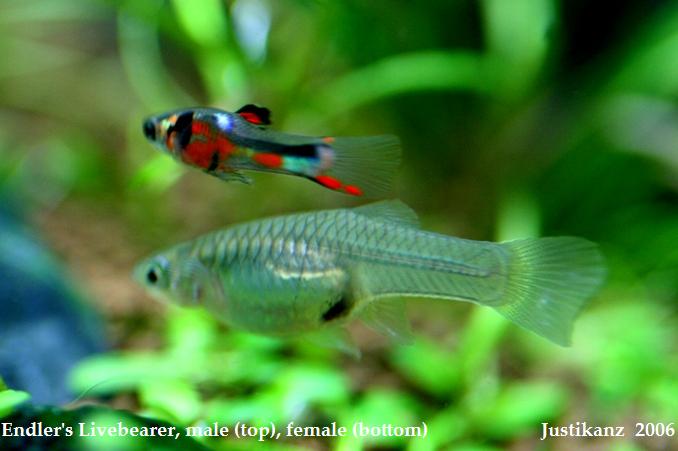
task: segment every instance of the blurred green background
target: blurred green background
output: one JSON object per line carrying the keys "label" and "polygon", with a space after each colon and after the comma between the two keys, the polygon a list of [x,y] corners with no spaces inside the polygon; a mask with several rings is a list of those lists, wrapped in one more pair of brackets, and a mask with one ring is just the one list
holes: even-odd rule
{"label": "blurred green background", "polygon": [[[69,376],[74,395],[180,425],[290,422],[301,425],[352,424],[428,425],[428,437],[309,438],[262,442],[229,439],[201,440],[211,449],[358,449],[461,450],[675,449],[676,437],[632,437],[636,423],[669,423],[678,417],[678,4],[674,1],[623,1],[605,4],[582,1],[522,0],[331,1],[327,0],[1,0],[0,9],[0,180],[102,316],[111,351],[81,362]],[[601,243],[609,265],[609,282],[576,324],[572,348],[560,348],[509,324],[492,311],[467,304],[414,300],[409,303],[417,339],[413,346],[395,346],[358,325],[350,330],[364,353],[361,360],[303,343],[281,342],[228,330],[204,313],[158,305],[129,279],[134,262],[151,252],[208,231],[253,218],[312,209],[356,205],[356,201],[292,177],[253,174],[255,185],[227,184],[176,164],[146,143],[140,129],[143,116],[184,106],[207,105],[233,111],[248,102],[270,107],[275,130],[306,134],[361,135],[393,133],[402,139],[404,160],[396,194],[420,214],[425,229],[472,239],[501,240],[543,235],[579,235]],[[542,421],[563,426],[577,421],[627,427],[627,439],[540,439]]]}

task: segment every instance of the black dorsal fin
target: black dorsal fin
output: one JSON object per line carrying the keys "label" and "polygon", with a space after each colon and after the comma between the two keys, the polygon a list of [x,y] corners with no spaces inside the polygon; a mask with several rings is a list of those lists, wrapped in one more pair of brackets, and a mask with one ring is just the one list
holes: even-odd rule
{"label": "black dorsal fin", "polygon": [[247,104],[236,111],[242,118],[253,124],[258,125],[270,125],[271,123],[270,117],[271,113],[269,109],[252,104]]}

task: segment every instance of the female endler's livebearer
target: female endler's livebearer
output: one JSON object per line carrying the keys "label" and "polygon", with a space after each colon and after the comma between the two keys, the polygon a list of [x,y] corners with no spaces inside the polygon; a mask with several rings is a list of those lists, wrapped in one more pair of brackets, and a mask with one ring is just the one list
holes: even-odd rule
{"label": "female endler's livebearer", "polygon": [[320,211],[270,218],[233,226],[176,246],[146,260],[135,268],[135,278],[157,296],[184,305],[202,305],[227,324],[252,332],[280,336],[287,336],[322,330],[337,339],[337,347],[344,347],[342,326],[357,317],[375,329],[396,339],[408,340],[408,326],[403,307],[403,297],[423,297],[467,301],[491,307],[513,322],[558,344],[569,344],[573,321],[580,310],[601,285],[605,272],[601,256],[595,244],[581,238],[559,237],[528,239],[497,243],[466,240],[420,230],[415,213],[399,201],[383,201],[357,208]]}

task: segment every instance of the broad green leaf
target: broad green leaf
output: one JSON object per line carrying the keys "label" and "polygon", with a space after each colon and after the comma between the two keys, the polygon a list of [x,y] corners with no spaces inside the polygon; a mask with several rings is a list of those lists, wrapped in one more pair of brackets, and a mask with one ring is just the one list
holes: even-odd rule
{"label": "broad green leaf", "polygon": [[31,396],[25,392],[5,389],[0,392],[0,419],[12,413],[16,407],[30,400]]}
{"label": "broad green leaf", "polygon": [[562,386],[552,382],[529,381],[531,382],[514,382],[501,389],[497,397],[490,404],[475,406],[473,415],[475,428],[483,435],[499,439],[505,439],[517,437],[537,431],[540,426],[541,422],[551,421],[559,417],[564,411],[567,405],[568,391]]}
{"label": "broad green leaf", "polygon": [[166,414],[161,418],[181,424],[188,424],[197,418],[201,411],[202,407],[200,396],[196,389],[195,385],[183,380],[176,378],[150,380],[140,386],[139,393],[141,404],[147,407]]}
{"label": "broad green leaf", "polygon": [[451,351],[423,338],[416,338],[412,345],[394,347],[390,353],[390,360],[392,365],[414,384],[435,396],[446,397],[458,390],[460,382],[460,372],[458,356]]}

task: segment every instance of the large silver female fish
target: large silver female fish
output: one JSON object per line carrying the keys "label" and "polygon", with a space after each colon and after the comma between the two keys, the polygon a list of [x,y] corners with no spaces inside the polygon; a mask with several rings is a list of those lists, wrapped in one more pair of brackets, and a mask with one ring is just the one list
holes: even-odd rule
{"label": "large silver female fish", "polygon": [[575,316],[601,285],[605,272],[601,256],[595,244],[580,238],[566,237],[527,239],[498,243],[466,240],[420,230],[415,213],[399,201],[384,201],[353,209],[329,210],[264,219],[231,227],[176,246],[144,261],[135,268],[135,278],[154,294],[183,305],[201,305],[229,325],[256,333],[285,336],[326,329],[339,331],[349,320],[359,317],[378,330],[396,338],[405,338],[409,327],[402,306],[402,297],[424,297],[468,301],[492,307],[517,324],[561,345],[568,345]]}

